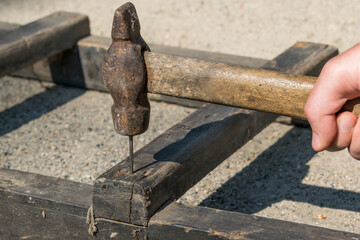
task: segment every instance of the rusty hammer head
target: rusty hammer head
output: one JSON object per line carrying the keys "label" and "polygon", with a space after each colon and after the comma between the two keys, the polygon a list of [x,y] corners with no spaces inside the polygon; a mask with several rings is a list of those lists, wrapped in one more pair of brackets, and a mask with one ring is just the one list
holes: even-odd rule
{"label": "rusty hammer head", "polygon": [[150,50],[140,35],[140,25],[135,8],[132,3],[126,3],[120,7],[115,11],[112,29],[112,43],[105,56],[102,68],[103,72],[103,79],[106,87],[114,100],[111,110],[115,129],[119,134],[130,136],[140,134],[146,131],[149,125],[150,107],[146,92],[146,80],[147,76],[145,63],[143,55],[143,51]]}

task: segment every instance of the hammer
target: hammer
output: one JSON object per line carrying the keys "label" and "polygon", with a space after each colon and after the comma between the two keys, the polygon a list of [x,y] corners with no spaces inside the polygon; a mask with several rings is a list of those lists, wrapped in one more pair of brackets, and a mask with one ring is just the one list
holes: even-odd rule
{"label": "hammer", "polygon": [[[149,48],[140,35],[140,25],[135,8],[132,3],[126,3],[115,11],[112,29],[112,43],[105,56],[102,69],[104,82],[114,101],[111,109],[115,130],[120,134],[129,136],[130,164],[130,172],[133,173],[133,144],[132,137],[146,131],[149,125],[150,107],[147,97],[147,92],[172,96],[256,110],[279,114],[301,119],[306,119],[304,108],[306,102],[316,80],[315,77],[288,74],[260,69],[254,69],[225,64],[150,52]],[[360,99],[356,98],[347,102],[340,111],[351,111],[359,116],[360,110]]]}

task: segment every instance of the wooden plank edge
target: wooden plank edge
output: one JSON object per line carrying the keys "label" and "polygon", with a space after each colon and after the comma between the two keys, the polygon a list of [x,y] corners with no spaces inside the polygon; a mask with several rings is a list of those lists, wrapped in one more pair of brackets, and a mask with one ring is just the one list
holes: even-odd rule
{"label": "wooden plank edge", "polygon": [[[65,50],[76,46],[76,42],[80,39],[90,34],[89,20],[87,16],[82,14],[59,11],[38,20],[15,28],[10,27],[12,30],[0,30],[0,76],[3,76],[24,67],[34,63],[46,57],[51,56]],[[4,24],[1,24],[4,28],[5,29]]]}
{"label": "wooden plank edge", "polygon": [[[87,216],[88,209],[91,203],[92,186],[90,185],[52,177],[36,174],[7,169],[0,169],[0,217],[1,221],[0,228],[0,239],[8,240],[9,239],[95,239],[88,231]],[[135,239],[147,239],[147,228],[105,219],[96,219],[96,225],[97,231],[95,232],[96,239]]]}
{"label": "wooden plank edge", "polygon": [[303,224],[268,218],[221,210],[204,207],[194,206],[187,206],[174,202],[159,211],[150,219],[148,227],[149,240],[168,239],[176,239],[189,240],[196,239],[201,240],[230,239],[247,240],[254,239],[270,240],[293,239],[315,240],[322,239],[326,240],[355,239],[359,239],[360,235],[358,234],[340,231],[324,228]]}

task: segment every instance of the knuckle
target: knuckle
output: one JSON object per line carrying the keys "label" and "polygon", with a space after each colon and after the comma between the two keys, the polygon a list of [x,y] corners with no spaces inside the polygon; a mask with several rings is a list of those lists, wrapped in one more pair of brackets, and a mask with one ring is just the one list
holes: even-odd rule
{"label": "knuckle", "polygon": [[324,69],[331,71],[335,69],[339,66],[339,61],[340,63],[341,59],[340,55],[338,55],[332,58],[329,61],[328,60],[324,66]]}
{"label": "knuckle", "polygon": [[307,103],[304,108],[304,112],[306,116],[309,120],[312,120],[317,113],[318,112],[314,106],[311,102],[307,102]]}
{"label": "knuckle", "polygon": [[349,64],[343,64],[343,57],[340,55],[337,56],[329,60],[324,66],[322,70],[327,76],[331,76],[332,79],[340,80],[343,75],[347,72],[349,66],[347,65]]}

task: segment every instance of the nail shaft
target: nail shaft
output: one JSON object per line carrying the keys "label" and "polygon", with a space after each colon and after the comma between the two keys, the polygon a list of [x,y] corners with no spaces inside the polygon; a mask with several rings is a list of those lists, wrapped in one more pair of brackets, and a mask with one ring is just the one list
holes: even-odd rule
{"label": "nail shaft", "polygon": [[129,136],[129,158],[130,162],[129,167],[130,173],[133,174],[133,136]]}

